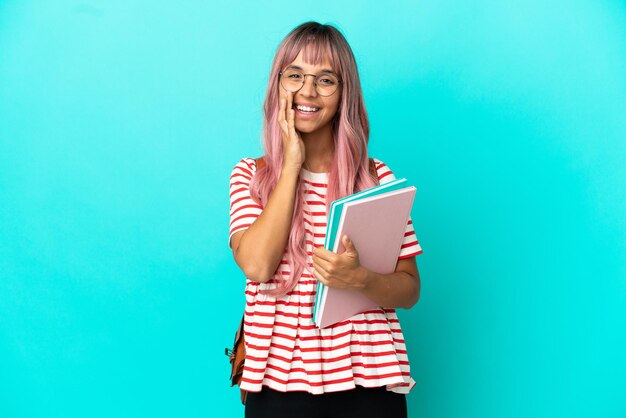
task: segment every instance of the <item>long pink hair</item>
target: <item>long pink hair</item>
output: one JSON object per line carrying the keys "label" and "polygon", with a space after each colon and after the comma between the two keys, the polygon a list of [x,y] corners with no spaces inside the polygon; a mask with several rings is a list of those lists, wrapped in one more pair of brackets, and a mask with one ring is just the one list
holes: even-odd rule
{"label": "long pink hair", "polygon": [[[334,200],[373,186],[376,184],[370,173],[367,146],[369,134],[369,124],[355,59],[352,51],[345,38],[335,27],[314,22],[305,22],[292,30],[280,44],[273,61],[264,106],[264,148],[266,165],[257,171],[250,184],[251,196],[256,202],[265,207],[270,194],[275,187],[281,172],[283,152],[281,132],[277,119],[279,108],[279,72],[293,61],[304,47],[304,61],[312,65],[321,64],[326,57],[342,81],[341,87],[341,102],[332,123],[332,131],[334,142],[334,157],[329,173],[326,201],[326,213],[328,214],[329,204]],[[287,255],[291,276],[285,279],[280,279],[276,287],[260,292],[272,296],[281,296],[292,290],[296,285],[304,270],[308,265],[306,249],[306,233],[303,215],[304,188],[301,178],[296,193],[296,199],[287,248]]]}

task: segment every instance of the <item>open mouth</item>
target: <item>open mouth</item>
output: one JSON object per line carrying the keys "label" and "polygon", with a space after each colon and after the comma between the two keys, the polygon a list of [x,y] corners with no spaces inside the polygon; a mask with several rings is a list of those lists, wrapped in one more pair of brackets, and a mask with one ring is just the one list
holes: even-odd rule
{"label": "open mouth", "polygon": [[304,106],[302,105],[295,105],[294,103],[293,107],[296,111],[301,113],[304,114],[313,114],[319,111],[321,109],[320,108]]}

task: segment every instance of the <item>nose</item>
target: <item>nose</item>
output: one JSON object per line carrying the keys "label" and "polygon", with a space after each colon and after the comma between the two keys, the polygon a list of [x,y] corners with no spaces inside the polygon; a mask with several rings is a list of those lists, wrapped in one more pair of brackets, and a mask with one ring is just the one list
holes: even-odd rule
{"label": "nose", "polygon": [[[315,97],[317,94],[315,83],[316,78],[315,75],[305,74],[304,77],[304,83],[300,90],[301,93],[307,96],[311,96]],[[310,83],[308,80],[307,76],[310,76]]]}

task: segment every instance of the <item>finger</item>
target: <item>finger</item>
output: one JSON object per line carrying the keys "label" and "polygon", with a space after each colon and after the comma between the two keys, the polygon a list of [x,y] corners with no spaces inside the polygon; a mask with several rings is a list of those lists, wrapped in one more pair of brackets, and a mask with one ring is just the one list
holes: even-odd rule
{"label": "finger", "polygon": [[283,132],[283,139],[287,138],[289,134],[289,128],[288,123],[285,117],[285,111],[287,99],[283,96],[280,100],[280,104],[281,103],[278,115],[278,122],[280,127]]}
{"label": "finger", "polygon": [[292,108],[293,104],[293,92],[288,92],[287,101],[287,119],[290,127],[293,123],[295,118],[295,112]]}
{"label": "finger", "polygon": [[348,237],[349,236],[345,235],[342,238],[342,239],[345,249],[346,252],[356,252],[356,249],[353,243]]}
{"label": "finger", "polygon": [[323,247],[318,247],[318,248],[314,250],[314,254],[321,259],[332,262],[336,254],[328,250]]}
{"label": "finger", "polygon": [[285,115],[284,110],[286,101],[285,97],[280,97],[279,102],[279,107],[278,120],[281,125],[284,120],[285,120]]}
{"label": "finger", "polygon": [[328,283],[330,283],[322,273],[316,269],[313,269],[313,275],[322,283],[327,286],[330,284]]}
{"label": "finger", "polygon": [[289,92],[291,91],[287,92],[287,110],[292,109],[293,97],[293,92]]}
{"label": "finger", "polygon": [[288,120],[289,133],[291,137],[296,137],[297,135],[295,129],[295,112],[293,109],[289,109],[289,122]]}
{"label": "finger", "polygon": [[314,267],[322,270],[326,272],[328,272],[332,270],[332,264],[325,260],[315,256],[313,258]]}

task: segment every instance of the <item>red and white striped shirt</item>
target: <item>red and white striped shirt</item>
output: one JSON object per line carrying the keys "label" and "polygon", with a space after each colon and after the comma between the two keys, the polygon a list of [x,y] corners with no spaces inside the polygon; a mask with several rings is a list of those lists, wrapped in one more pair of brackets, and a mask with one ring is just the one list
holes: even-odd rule
{"label": "red and white striped shirt", "polygon": [[[271,281],[262,283],[246,279],[245,295],[244,332],[246,347],[245,363],[240,388],[257,393],[264,385],[278,391],[304,391],[315,394],[353,389],[357,385],[365,387],[379,387],[385,385],[387,390],[399,393],[408,393],[416,383],[412,378],[403,334],[395,310],[379,308],[362,313],[324,329],[319,329],[311,322],[318,280],[305,270],[296,287],[287,294],[278,298],[260,294],[258,290],[276,287],[276,282],[291,273],[284,257]],[[304,218],[308,261],[312,267],[312,249],[324,244],[326,224],[325,202],[328,174],[310,172],[302,168],[301,175],[305,188]],[[264,209],[252,200],[248,184],[256,171],[255,159],[244,158],[234,166],[230,179],[230,238],[234,233],[248,228]],[[415,234],[411,219],[409,219],[399,258],[407,258],[423,253]],[[383,184],[395,178],[390,169],[380,160],[375,159],[379,182]]]}

